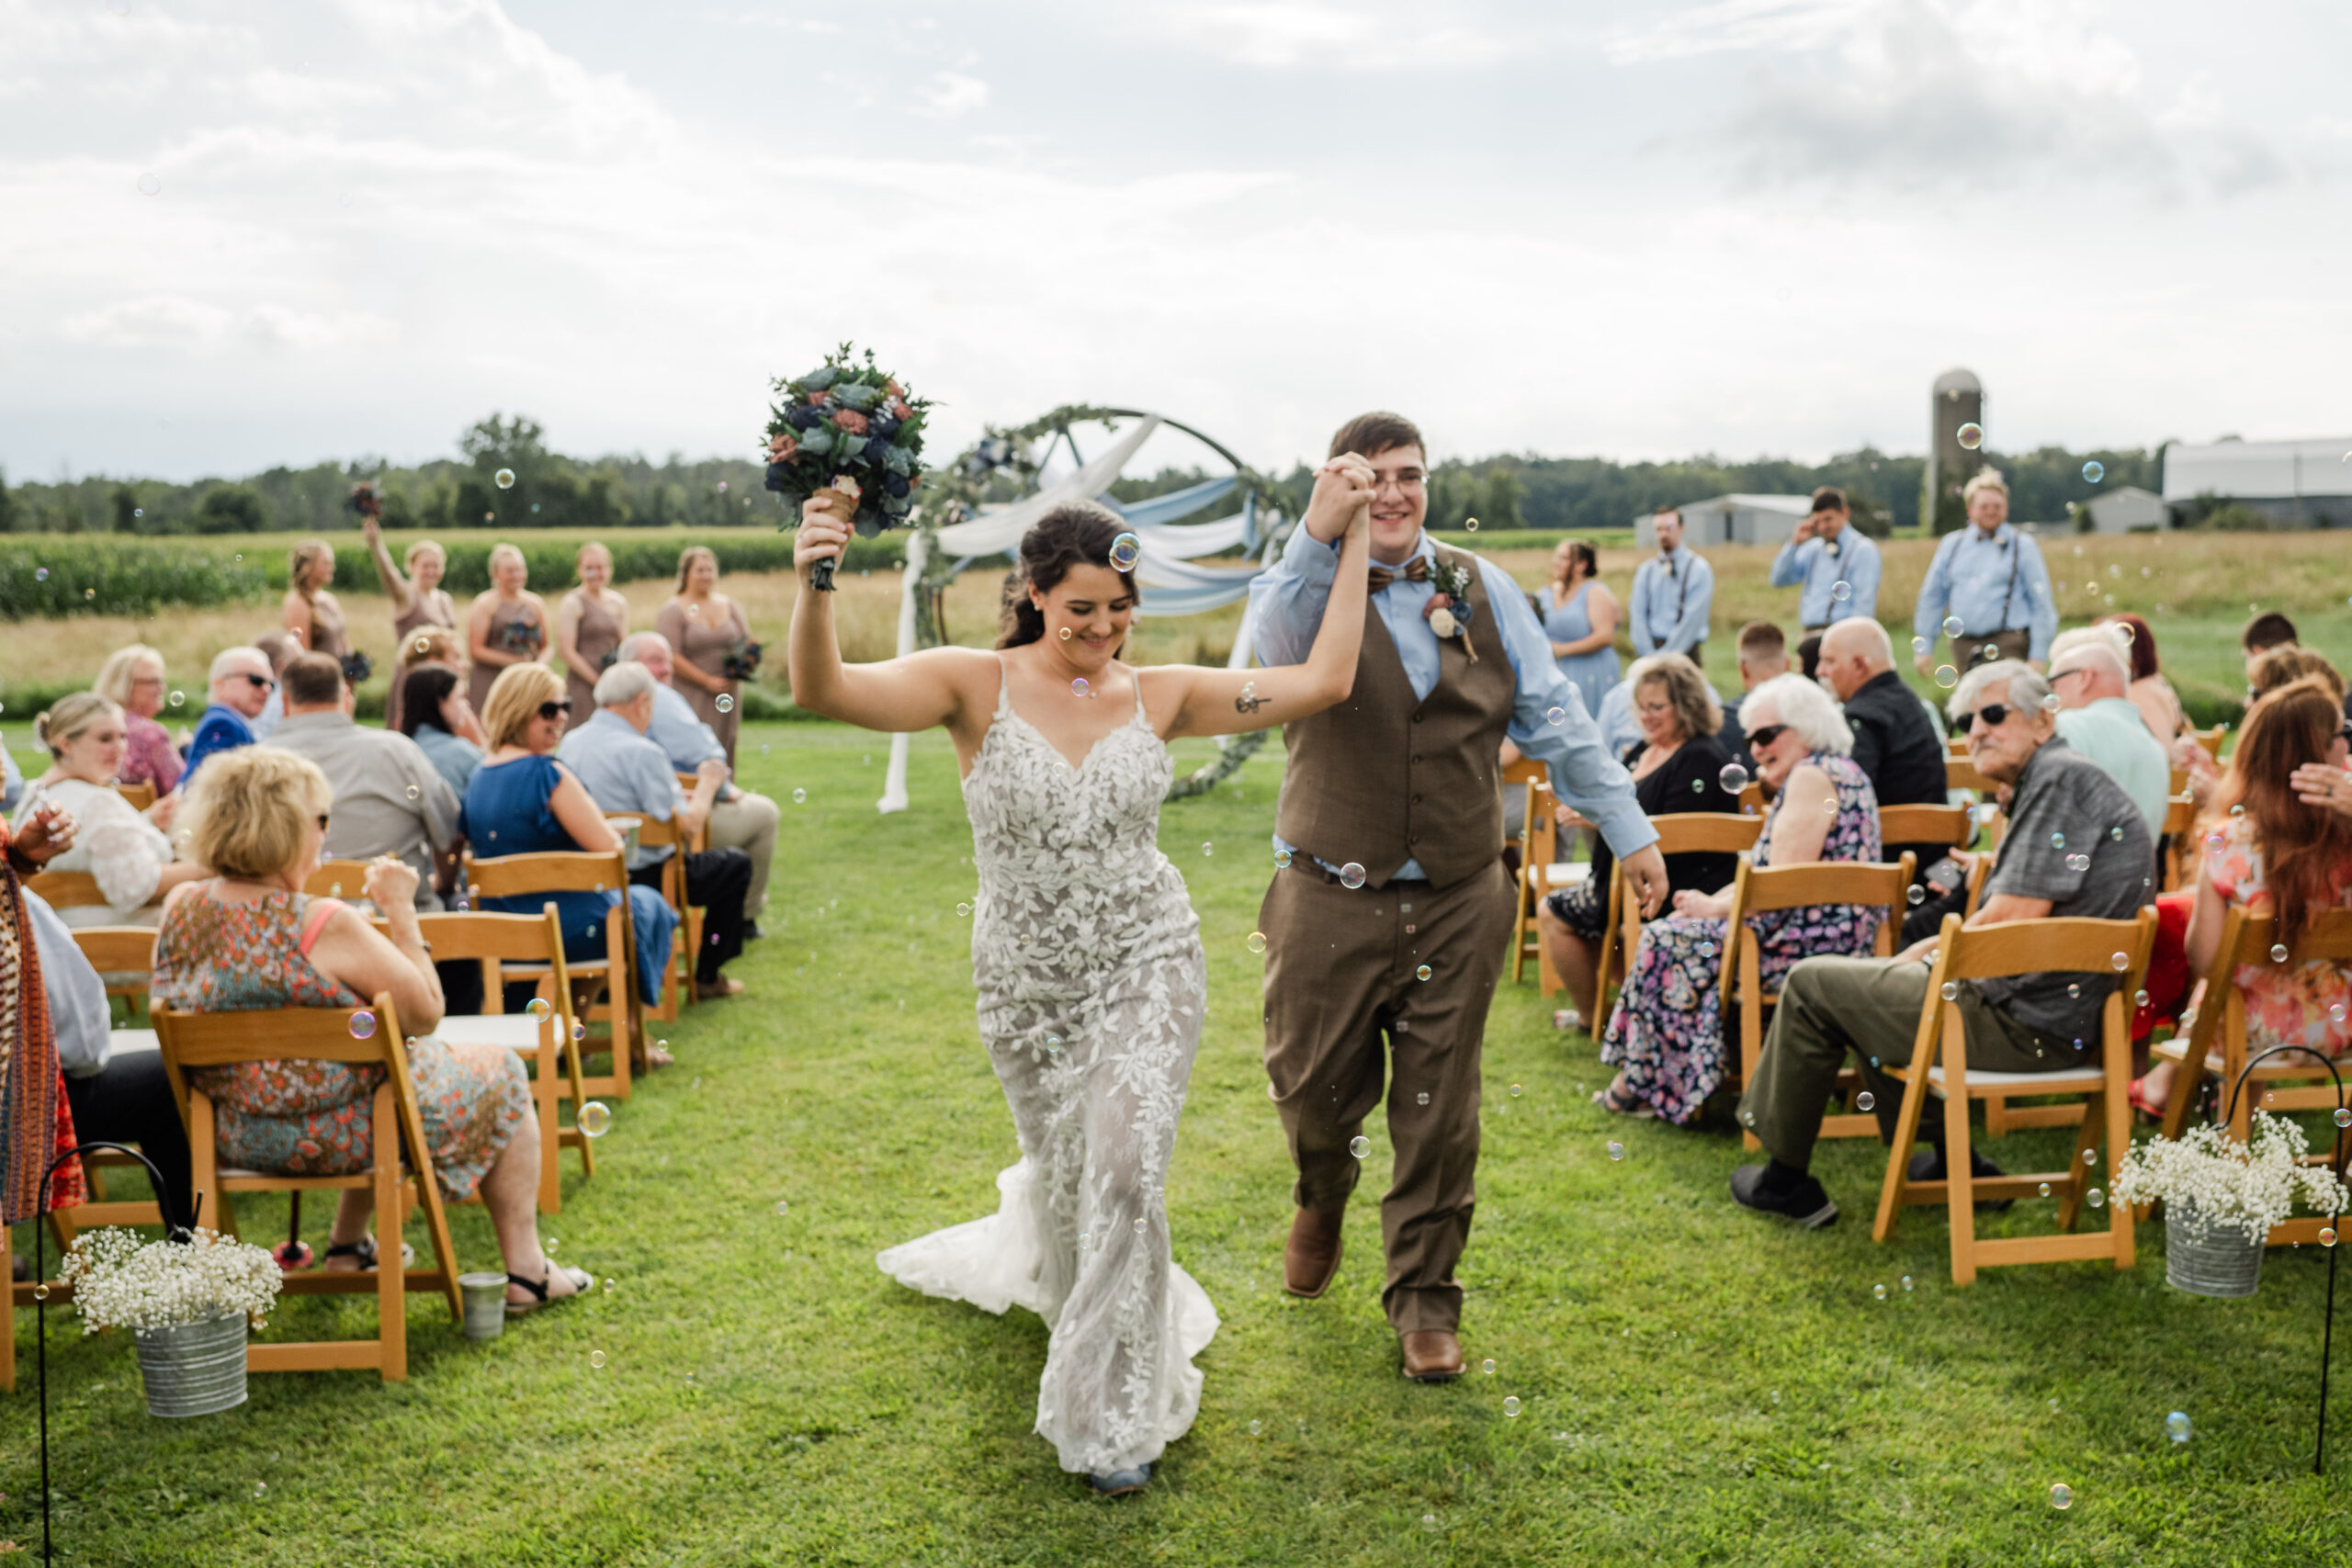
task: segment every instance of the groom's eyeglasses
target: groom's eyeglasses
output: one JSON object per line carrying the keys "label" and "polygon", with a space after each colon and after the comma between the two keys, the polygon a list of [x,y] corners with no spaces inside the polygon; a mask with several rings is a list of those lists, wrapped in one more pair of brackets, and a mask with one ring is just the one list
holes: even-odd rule
{"label": "groom's eyeglasses", "polygon": [[1393,486],[1403,493],[1419,493],[1426,489],[1426,473],[1418,469],[1408,469],[1394,475],[1375,475],[1375,491]]}
{"label": "groom's eyeglasses", "polygon": [[1751,750],[1770,745],[1775,740],[1790,727],[1785,724],[1774,724],[1762,727],[1746,735],[1746,739]]}

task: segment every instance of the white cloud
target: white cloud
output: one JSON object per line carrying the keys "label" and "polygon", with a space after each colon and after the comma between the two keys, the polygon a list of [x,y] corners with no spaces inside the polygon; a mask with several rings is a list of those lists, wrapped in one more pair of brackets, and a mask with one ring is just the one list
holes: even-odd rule
{"label": "white cloud", "polygon": [[1166,39],[1250,67],[1272,70],[1329,68],[1384,71],[1412,68],[1454,68],[1488,63],[1504,57],[1510,44],[1506,36],[1454,21],[1432,24],[1427,7],[1345,5],[1316,0],[1245,0],[1241,3],[1167,5],[1150,15],[1151,24]]}
{"label": "white cloud", "polygon": [[1849,31],[1871,0],[1721,0],[1652,21],[1647,26],[1614,30],[1602,39],[1604,51],[1611,63],[1621,66],[1725,52],[1815,50],[1830,46]]}
{"label": "white cloud", "polygon": [[989,96],[989,85],[983,80],[959,73],[944,71],[933,74],[920,92],[915,112],[927,118],[954,118],[985,107]]}

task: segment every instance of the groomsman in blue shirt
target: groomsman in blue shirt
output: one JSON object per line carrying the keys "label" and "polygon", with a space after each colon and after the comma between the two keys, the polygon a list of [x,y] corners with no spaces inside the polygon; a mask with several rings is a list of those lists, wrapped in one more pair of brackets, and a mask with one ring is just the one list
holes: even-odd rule
{"label": "groomsman in blue shirt", "polygon": [[1678,508],[1661,507],[1652,519],[1659,555],[1641,564],[1635,572],[1628,612],[1630,636],[1638,657],[1659,652],[1683,653],[1703,668],[1702,651],[1708,631],[1714,581],[1711,564],[1682,546],[1683,522]]}
{"label": "groomsman in blue shirt", "polygon": [[1833,623],[1852,616],[1874,618],[1882,570],[1881,555],[1875,543],[1850,526],[1849,504],[1839,489],[1825,486],[1813,492],[1809,515],[1799,523],[1772,562],[1770,580],[1774,587],[1802,586],[1798,615],[1805,635],[1815,638]]}
{"label": "groomsman in blue shirt", "polygon": [[2010,498],[2000,472],[1988,467],[1971,478],[1962,492],[1971,525],[1942,538],[1921,588],[1915,614],[1915,664],[1923,674],[1935,668],[1934,643],[1939,633],[1951,640],[1951,664],[1962,675],[1976,664],[2002,659],[2026,660],[2039,672],[2060,618],[2038,541],[2006,522]]}

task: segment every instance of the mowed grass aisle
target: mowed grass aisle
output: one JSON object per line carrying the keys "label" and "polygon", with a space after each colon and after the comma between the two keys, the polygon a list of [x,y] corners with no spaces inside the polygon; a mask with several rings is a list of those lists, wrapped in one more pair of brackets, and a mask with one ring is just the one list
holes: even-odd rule
{"label": "mowed grass aisle", "polygon": [[[514,1323],[494,1346],[467,1345],[435,1300],[413,1296],[412,1382],[387,1388],[360,1374],[255,1377],[246,1408],[182,1424],[145,1416],[130,1346],[51,1314],[51,1427],[60,1555],[102,1563],[1268,1563],[2271,1562],[2341,1552],[2344,1458],[2330,1493],[2309,1474],[2325,1254],[2274,1254],[2256,1300],[2222,1304],[2165,1289],[2160,1226],[2144,1226],[2136,1272],[2081,1264],[1994,1271],[1965,1292],[1948,1285],[1941,1213],[1914,1210],[1889,1247],[1868,1239],[1882,1158],[1875,1145],[1830,1145],[1821,1171],[1848,1216],[1828,1235],[1802,1235],[1754,1220],[1726,1199],[1735,1140],[1606,1119],[1587,1099],[1603,1079],[1589,1041],[1555,1035],[1532,986],[1503,989],[1488,1030],[1479,1212],[1464,1269],[1467,1351],[1498,1366],[1445,1389],[1405,1385],[1377,1301],[1381,1126],[1335,1292],[1304,1305],[1278,1290],[1290,1173],[1259,1063],[1258,960],[1244,947],[1267,879],[1278,748],[1214,797],[1167,807],[1161,840],[1190,884],[1210,957],[1211,1010],[1169,1188],[1177,1253],[1222,1313],[1199,1420],[1139,1499],[1097,1503],[1030,1431],[1045,1327],[910,1294],[876,1271],[876,1248],[994,1209],[996,1172],[1016,1157],[1008,1118],[974,1030],[968,968],[969,839],[944,739],[917,741],[910,813],[876,816],[888,740],[823,725],[747,728],[742,772],[786,812],[767,936],[740,965],[752,993],[667,1031],[681,1060],[618,1110],[593,1183],[568,1170],[558,1256],[613,1280],[590,1301]],[[39,1543],[29,1326],[22,1391],[0,1404],[0,1536]],[[366,1304],[305,1302],[279,1313],[272,1335],[373,1317]],[[2024,1134],[1990,1149],[2020,1168],[2064,1158],[2053,1138]],[[483,1215],[456,1212],[464,1263],[494,1262]],[[1988,1233],[2045,1224],[2053,1205],[2024,1203]],[[251,1206],[246,1234],[266,1238],[284,1209]],[[2177,1408],[2195,1422],[2184,1447],[2163,1429]]]}

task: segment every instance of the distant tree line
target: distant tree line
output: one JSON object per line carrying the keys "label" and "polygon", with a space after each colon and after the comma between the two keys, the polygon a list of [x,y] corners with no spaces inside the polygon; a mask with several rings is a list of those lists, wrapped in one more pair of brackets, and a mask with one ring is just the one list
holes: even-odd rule
{"label": "distant tree line", "polygon": [[[641,456],[576,458],[549,451],[537,421],[492,413],[461,434],[458,458],[399,468],[371,458],[187,483],[98,478],[52,484],[0,485],[0,532],[106,533],[151,536],[330,532],[353,525],[345,500],[353,484],[371,481],[383,492],[387,529],[425,531],[486,527],[579,529],[772,527],[786,520],[755,461],[671,456],[658,466]],[[1657,507],[1731,493],[1799,494],[1830,484],[1845,491],[1865,532],[1917,529],[1925,459],[1864,447],[1814,465],[1770,457],[1741,462],[1707,455],[1668,463],[1516,455],[1441,461],[1430,473],[1430,522],[1452,529],[1475,517],[1482,529],[1621,530]],[[1985,454],[2008,479],[2017,520],[2063,525],[2075,505],[2126,484],[2160,491],[2161,448]],[[1203,470],[1170,470],[1114,485],[1120,499],[1139,499],[1209,477]],[[1305,508],[1313,471],[1302,463],[1276,484],[1293,515]],[[2098,485],[2083,479],[2084,464],[2096,459],[2106,470]],[[2246,525],[2232,513],[2219,517],[2220,526]],[[2191,509],[2190,526],[2218,508]]]}

